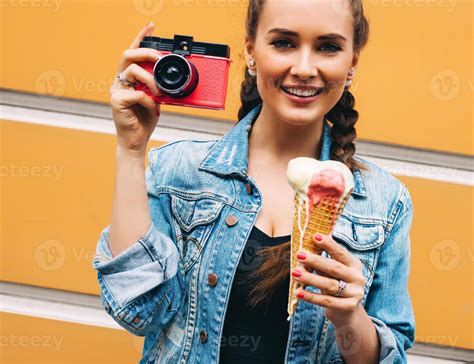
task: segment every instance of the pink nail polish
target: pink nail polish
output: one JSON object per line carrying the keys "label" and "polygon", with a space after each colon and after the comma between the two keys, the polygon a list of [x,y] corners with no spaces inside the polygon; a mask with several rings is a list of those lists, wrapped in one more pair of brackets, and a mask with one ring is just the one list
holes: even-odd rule
{"label": "pink nail polish", "polygon": [[307,256],[306,255],[304,252],[301,252],[297,253],[297,258],[301,260],[305,260]]}
{"label": "pink nail polish", "polygon": [[295,277],[301,277],[302,274],[300,270],[296,269],[292,272],[292,275]]}
{"label": "pink nail polish", "polygon": [[321,241],[323,238],[321,234],[317,233],[315,236],[315,238],[317,241]]}

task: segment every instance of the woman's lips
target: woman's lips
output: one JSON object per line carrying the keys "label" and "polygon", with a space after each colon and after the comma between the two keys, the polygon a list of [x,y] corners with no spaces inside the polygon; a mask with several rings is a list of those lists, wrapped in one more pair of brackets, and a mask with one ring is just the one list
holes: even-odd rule
{"label": "woman's lips", "polygon": [[313,96],[305,96],[307,97],[301,96],[302,97],[286,92],[281,86],[280,88],[281,92],[291,101],[295,102],[296,103],[301,103],[305,104],[306,103],[310,103],[318,99],[320,95],[324,94],[324,90],[320,91],[320,92]]}

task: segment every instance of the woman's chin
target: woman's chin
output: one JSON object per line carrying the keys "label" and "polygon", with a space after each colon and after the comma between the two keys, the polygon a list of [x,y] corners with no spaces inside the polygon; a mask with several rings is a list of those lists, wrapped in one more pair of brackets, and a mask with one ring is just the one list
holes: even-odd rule
{"label": "woman's chin", "polygon": [[324,117],[324,115],[318,108],[304,109],[304,110],[292,107],[280,105],[281,111],[279,112],[282,116],[282,118],[286,123],[297,126],[306,126],[314,123]]}

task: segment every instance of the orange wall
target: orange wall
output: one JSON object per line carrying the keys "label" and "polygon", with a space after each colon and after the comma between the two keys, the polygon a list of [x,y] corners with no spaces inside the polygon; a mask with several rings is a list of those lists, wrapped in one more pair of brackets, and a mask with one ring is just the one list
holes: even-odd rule
{"label": "orange wall", "polygon": [[132,335],[124,330],[111,329],[33,317],[12,314],[0,313],[0,332],[2,343],[2,352],[0,357],[3,364],[24,363],[45,363],[49,364],[78,363],[136,363],[140,360],[144,338]]}
{"label": "orange wall", "polygon": [[[0,87],[88,100],[107,101],[109,84],[114,76],[121,53],[130,43],[137,33],[148,21],[153,20],[157,27],[154,34],[171,38],[175,33],[194,35],[196,40],[230,44],[233,62],[230,71],[228,98],[225,111],[211,111],[169,106],[164,106],[163,110],[235,120],[238,108],[240,83],[243,73],[242,51],[244,35],[244,16],[248,1],[240,0],[219,1],[209,0],[145,0],[123,1],[59,0],[57,9],[52,0],[47,2],[51,7],[33,6],[44,2],[29,2],[7,1],[2,4],[2,51]],[[472,154],[473,79],[472,36],[473,0],[365,0],[366,9],[371,25],[371,40],[361,59],[360,68],[353,86],[361,116],[358,130],[360,138],[458,153]]]}
{"label": "orange wall", "polygon": [[[226,111],[213,111],[164,105],[162,110],[193,115],[236,120],[244,64],[242,56],[247,0],[132,0],[101,1],[87,0],[46,1],[2,1],[0,87],[16,90],[101,102],[108,102],[108,90],[122,52],[147,22],[154,21],[156,25],[155,35],[171,38],[175,33],[193,35],[197,41],[225,43],[231,47],[231,63]],[[102,228],[109,224],[113,190],[115,136],[0,120],[0,192],[1,280],[99,295],[96,274],[91,265],[98,236]],[[357,135],[362,139],[455,153],[473,155],[473,90],[472,27],[474,4],[473,0],[364,0],[371,27],[371,36],[367,49],[363,52],[358,73],[352,87],[360,114]],[[474,256],[473,221],[474,192],[472,187],[408,177],[399,177],[408,186],[413,199],[412,258],[409,287],[415,309],[416,341],[474,349],[472,280]],[[64,362],[73,357],[90,362],[89,354],[101,361],[101,345],[114,349],[114,362],[138,361],[142,339],[120,331],[1,313],[1,337],[13,334],[21,336],[50,335],[64,336],[64,343],[59,353],[32,346],[18,350],[11,341],[2,354],[2,362],[27,362],[39,357],[46,362]],[[76,349],[88,346],[88,351]],[[150,147],[161,143],[151,142]]]}
{"label": "orange wall", "polygon": [[[0,124],[3,128],[3,155],[1,160],[3,184],[1,210],[5,211],[2,234],[1,279],[8,281],[93,294],[99,294],[95,271],[90,267],[100,230],[110,223],[113,189],[115,136],[2,120]],[[465,186],[405,177],[399,177],[408,187],[413,198],[414,220],[412,232],[412,260],[409,288],[413,301],[417,326],[416,341],[474,349],[472,330],[472,291],[471,282],[473,262],[473,188]],[[160,145],[154,141],[151,146]]]}

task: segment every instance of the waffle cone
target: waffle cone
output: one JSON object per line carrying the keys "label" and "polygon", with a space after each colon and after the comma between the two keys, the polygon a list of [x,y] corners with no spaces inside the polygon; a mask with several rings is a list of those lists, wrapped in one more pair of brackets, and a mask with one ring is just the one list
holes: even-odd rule
{"label": "waffle cone", "polygon": [[[341,203],[339,198],[332,198],[324,199],[316,206],[311,209],[307,205],[308,201],[304,200],[300,201],[299,193],[295,193],[294,202],[293,223],[291,239],[291,271],[298,267],[303,267],[303,264],[298,261],[296,255],[299,250],[305,250],[317,254],[321,254],[322,250],[315,245],[313,236],[318,232],[327,235],[331,233],[337,220],[344,208],[350,195],[350,192],[343,198]],[[305,287],[301,282],[297,282],[290,273],[290,284],[288,302],[288,321],[296,310],[298,302],[296,295],[296,290]],[[300,248],[300,238],[301,236],[299,226],[304,233],[302,241],[302,245]],[[309,209],[309,217],[307,227],[306,224],[306,217]]]}

